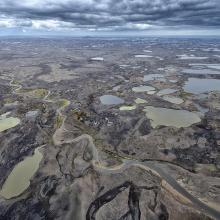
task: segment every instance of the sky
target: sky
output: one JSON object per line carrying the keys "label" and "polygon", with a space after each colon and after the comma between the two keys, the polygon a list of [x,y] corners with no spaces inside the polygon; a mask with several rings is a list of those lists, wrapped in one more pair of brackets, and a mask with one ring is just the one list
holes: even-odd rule
{"label": "sky", "polygon": [[0,35],[91,35],[220,35],[220,0],[0,0]]}

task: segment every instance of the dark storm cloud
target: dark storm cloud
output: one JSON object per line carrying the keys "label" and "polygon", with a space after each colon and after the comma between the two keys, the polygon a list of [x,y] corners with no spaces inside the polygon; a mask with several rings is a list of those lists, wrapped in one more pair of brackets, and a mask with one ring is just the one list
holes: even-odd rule
{"label": "dark storm cloud", "polygon": [[220,5],[219,0],[83,0],[31,0],[1,0],[0,5],[0,26],[3,19],[2,25],[3,23],[6,27],[8,23],[7,19],[12,19],[9,21],[10,25],[25,27],[33,25],[37,26],[39,20],[39,27],[50,27],[49,21],[45,25],[41,22],[48,20],[54,20],[57,22],[51,26],[52,27],[58,27],[60,22],[60,27],[77,28],[96,28],[94,29],[105,28],[110,30],[139,29],[145,29],[159,26],[160,27],[174,26],[179,27],[188,25],[198,27],[220,27]]}

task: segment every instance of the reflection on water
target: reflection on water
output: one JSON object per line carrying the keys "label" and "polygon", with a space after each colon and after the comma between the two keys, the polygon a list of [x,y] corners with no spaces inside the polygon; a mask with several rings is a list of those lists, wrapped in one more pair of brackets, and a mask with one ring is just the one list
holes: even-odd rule
{"label": "reflection on water", "polygon": [[171,103],[176,104],[180,104],[184,102],[184,100],[180,98],[172,96],[170,96],[166,95],[162,97],[162,99]]}
{"label": "reflection on water", "polygon": [[136,108],[136,106],[134,105],[132,106],[121,106],[119,109],[122,111],[129,111],[137,109]]}
{"label": "reflection on water", "polygon": [[147,101],[143,99],[139,98],[137,98],[136,100],[135,98],[135,103],[138,104],[142,104],[147,103]]}
{"label": "reflection on water", "polygon": [[207,57],[199,57],[192,55],[188,55],[185,54],[181,55],[177,55],[178,59],[183,60],[201,60],[209,58]]}
{"label": "reflection on water", "polygon": [[163,89],[158,92],[157,95],[160,96],[171,94],[177,91],[178,90],[168,88],[167,89]]}
{"label": "reflection on water", "polygon": [[159,125],[169,126],[173,126],[178,128],[183,127],[188,127],[195,123],[197,123],[201,121],[201,120],[197,114],[184,110],[178,110],[163,108],[159,108],[151,106],[146,106],[143,111],[146,112],[146,116],[151,120],[151,124],[153,128],[157,127]]}
{"label": "reflection on water", "polygon": [[26,157],[23,161],[19,162],[14,168],[6,180],[0,192],[0,195],[7,199],[9,199],[19,195],[23,192],[28,188],[30,184],[30,180],[37,170],[38,170],[40,162],[42,159],[43,155],[39,152],[39,148],[36,148],[33,156]]}
{"label": "reflection on water", "polygon": [[220,80],[214,79],[205,79],[193,78],[189,78],[187,82],[185,83],[184,87],[183,87],[186,92],[197,94],[202,93],[213,91],[220,91]]}
{"label": "reflection on water", "polygon": [[133,86],[132,91],[137,92],[147,92],[154,91],[155,93],[155,88],[151,86],[137,86],[139,87],[134,87]]}
{"label": "reflection on water", "polygon": [[107,105],[115,105],[124,103],[124,100],[116,96],[112,95],[104,95],[100,97],[100,100],[102,104]]}
{"label": "reflection on water", "polygon": [[188,74],[195,74],[200,75],[198,74],[204,75],[209,74],[216,75],[220,75],[220,72],[215,70],[209,69],[200,69],[202,68],[193,69],[185,68],[187,69],[183,69],[182,72]]}
{"label": "reflection on water", "polygon": [[201,67],[205,66],[205,67],[213,69],[220,70],[220,64],[212,64],[198,63],[192,63],[194,64],[189,64],[190,66]]}
{"label": "reflection on water", "polygon": [[150,50],[143,50],[143,52],[149,53],[153,52]]}
{"label": "reflection on water", "polygon": [[147,92],[147,94],[152,95],[156,93],[156,91],[154,90]]}
{"label": "reflection on water", "polygon": [[6,117],[7,115],[8,114],[4,114],[0,116],[0,132],[1,132],[16,126],[20,123],[20,119],[19,118],[11,117]]}
{"label": "reflection on water", "polygon": [[148,74],[150,75],[145,75],[143,81],[148,81],[162,78],[165,77],[161,74]]}
{"label": "reflection on water", "polygon": [[104,58],[102,57],[95,57],[90,59],[93,61],[104,61]]}
{"label": "reflection on water", "polygon": [[173,83],[177,83],[179,81],[177,80],[171,80],[173,79],[169,80],[169,82]]}
{"label": "reflection on water", "polygon": [[136,58],[152,58],[154,56],[146,55],[140,54],[142,55],[135,55]]}

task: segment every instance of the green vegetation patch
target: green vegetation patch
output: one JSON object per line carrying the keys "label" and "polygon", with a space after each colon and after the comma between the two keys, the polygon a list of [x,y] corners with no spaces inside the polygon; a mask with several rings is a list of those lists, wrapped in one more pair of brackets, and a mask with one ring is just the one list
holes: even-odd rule
{"label": "green vegetation patch", "polygon": [[19,91],[20,93],[24,93],[29,96],[36,98],[43,98],[48,94],[48,90],[43,88],[39,88],[37,89],[20,89]]}
{"label": "green vegetation patch", "polygon": [[187,92],[183,91],[181,91],[179,95],[179,97],[184,98],[182,99],[189,97],[187,96],[192,96],[192,93]]}
{"label": "green vegetation patch", "polygon": [[59,108],[64,107],[68,105],[68,100],[66,99],[60,99],[58,102],[58,104]]}
{"label": "green vegetation patch", "polygon": [[57,115],[55,119],[55,125],[56,129],[60,128],[63,122],[63,118],[64,120],[63,116],[59,115]]}
{"label": "green vegetation patch", "polygon": [[40,88],[38,89],[37,89],[33,91],[33,95],[38,98],[44,98],[48,93],[48,91],[46,89]]}

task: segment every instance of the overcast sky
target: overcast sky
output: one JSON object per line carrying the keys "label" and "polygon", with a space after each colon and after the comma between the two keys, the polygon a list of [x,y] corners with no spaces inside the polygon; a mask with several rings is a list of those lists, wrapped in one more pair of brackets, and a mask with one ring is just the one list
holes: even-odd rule
{"label": "overcast sky", "polygon": [[220,35],[220,0],[0,0],[0,35],[15,34],[65,34],[69,35],[80,34],[160,34],[189,34]]}

